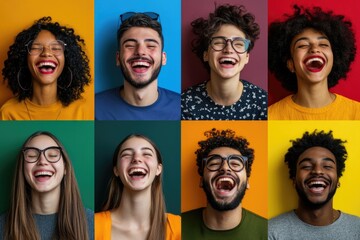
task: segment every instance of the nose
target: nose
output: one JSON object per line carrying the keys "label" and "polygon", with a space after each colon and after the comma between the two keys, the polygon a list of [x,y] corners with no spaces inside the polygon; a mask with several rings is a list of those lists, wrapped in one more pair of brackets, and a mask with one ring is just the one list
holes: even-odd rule
{"label": "nose", "polygon": [[322,169],[321,165],[317,164],[313,166],[312,173],[315,174],[323,174],[323,167]]}
{"label": "nose", "polygon": [[141,154],[139,153],[134,153],[131,161],[132,163],[141,162],[142,161],[141,156]]}
{"label": "nose", "polygon": [[52,55],[52,52],[49,46],[43,46],[43,49],[41,55],[46,55],[44,56]]}
{"label": "nose", "polygon": [[42,164],[40,165],[47,164],[48,162],[45,156],[45,152],[40,152],[39,158],[37,164]]}
{"label": "nose", "polygon": [[143,44],[139,43],[136,48],[136,54],[140,55],[144,55],[146,51],[146,46]]}
{"label": "nose", "polygon": [[227,160],[224,160],[222,165],[220,169],[221,170],[225,172],[228,171],[232,170],[231,169],[229,165]]}
{"label": "nose", "polygon": [[319,48],[318,45],[314,44],[312,44],[310,48],[310,52],[313,53],[319,52]]}
{"label": "nose", "polygon": [[233,51],[232,40],[230,39],[226,39],[224,51],[230,53],[228,52],[232,52]]}

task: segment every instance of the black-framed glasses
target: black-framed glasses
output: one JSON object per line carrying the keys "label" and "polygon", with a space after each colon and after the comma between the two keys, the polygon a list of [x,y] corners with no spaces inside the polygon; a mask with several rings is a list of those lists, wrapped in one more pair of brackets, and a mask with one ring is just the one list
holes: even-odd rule
{"label": "black-framed glasses", "polygon": [[239,37],[229,38],[227,38],[219,36],[220,37],[214,37],[210,39],[210,45],[213,50],[217,51],[221,51],[225,49],[228,43],[229,40],[231,44],[231,45],[236,52],[240,54],[245,53],[248,49],[251,41],[247,39]]}
{"label": "black-framed glasses", "polygon": [[50,50],[53,55],[58,56],[64,54],[66,43],[60,40],[56,40],[49,43],[47,47],[42,44],[34,42],[34,40],[31,40],[25,45],[29,54],[32,55],[36,56],[41,54],[42,53],[43,53],[45,47],[46,47]]}
{"label": "black-framed glasses", "polygon": [[23,149],[22,150],[24,158],[25,161],[29,163],[33,163],[37,162],[40,158],[40,155],[43,153],[45,157],[46,160],[51,163],[55,163],[59,161],[62,155],[62,148],[57,146],[51,146],[42,150],[34,147],[27,147]]}
{"label": "black-framed glasses", "polygon": [[141,14],[145,15],[149,17],[153,20],[158,20],[159,18],[159,14],[158,14],[154,12],[127,12],[125,13],[120,15],[120,17],[121,23],[133,16],[137,14]]}
{"label": "black-framed glasses", "polygon": [[229,168],[235,172],[239,172],[243,170],[248,159],[246,156],[238,155],[230,155],[226,157],[222,157],[222,156],[217,154],[213,154],[203,159],[203,162],[206,167],[209,171],[218,171],[223,165],[225,160],[226,160],[229,167]]}

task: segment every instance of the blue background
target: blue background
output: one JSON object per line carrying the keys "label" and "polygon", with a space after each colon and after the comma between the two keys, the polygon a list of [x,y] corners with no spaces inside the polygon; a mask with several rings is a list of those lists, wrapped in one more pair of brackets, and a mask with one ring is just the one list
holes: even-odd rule
{"label": "blue background", "polygon": [[164,38],[164,50],[167,56],[167,63],[162,68],[158,79],[159,86],[180,93],[181,83],[181,8],[181,4],[180,0],[173,0],[169,1],[161,0],[154,0],[150,1],[142,0],[127,1],[123,0],[95,0],[95,93],[119,86],[123,84],[123,77],[120,68],[116,67],[116,56],[117,46],[116,33],[120,24],[119,15],[125,12],[157,12],[160,16],[159,20],[162,25]]}

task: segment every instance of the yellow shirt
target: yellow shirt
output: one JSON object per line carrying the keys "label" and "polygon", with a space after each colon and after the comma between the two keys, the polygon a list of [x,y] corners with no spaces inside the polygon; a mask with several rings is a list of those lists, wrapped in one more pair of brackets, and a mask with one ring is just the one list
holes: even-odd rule
{"label": "yellow shirt", "polygon": [[24,100],[19,102],[15,97],[10,99],[1,107],[0,112],[0,120],[93,120],[94,116],[90,116],[90,111],[87,110],[88,105],[87,105],[85,100],[83,99],[76,100],[66,107],[59,101],[53,104],[45,106],[41,106],[36,104],[32,102],[27,98]]}
{"label": "yellow shirt", "polygon": [[324,107],[320,108],[309,108],[301,106],[292,101],[292,95],[288,96],[281,100],[271,105],[268,110],[268,119],[271,120],[360,120],[360,103],[350,99],[337,94],[335,94],[336,96],[335,100],[330,104]]}
{"label": "yellow shirt", "polygon": [[[110,211],[102,211],[104,212],[95,213],[94,221],[95,227],[94,226],[95,232],[95,240],[110,240],[111,238],[111,226],[112,224],[111,219],[111,215]],[[166,240],[181,240],[181,220],[180,216],[167,213],[166,236]]]}

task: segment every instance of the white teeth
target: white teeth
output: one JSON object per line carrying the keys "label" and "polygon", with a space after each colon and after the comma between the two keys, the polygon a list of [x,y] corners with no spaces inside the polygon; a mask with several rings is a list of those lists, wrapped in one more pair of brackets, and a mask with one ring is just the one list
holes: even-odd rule
{"label": "white teeth", "polygon": [[316,57],[314,58],[312,58],[307,61],[306,64],[307,65],[311,64],[313,62],[317,61],[321,63],[321,64],[325,64],[324,63],[323,59]]}
{"label": "white teeth", "polygon": [[321,185],[322,187],[326,187],[326,183],[322,181],[315,181],[308,183],[308,186],[311,187],[315,185]]}
{"label": "white teeth", "polygon": [[218,180],[219,184],[221,182],[231,182],[231,184],[234,184],[234,180],[232,178],[224,177],[219,179]]}
{"label": "white teeth", "polygon": [[147,62],[140,61],[138,62],[134,62],[132,63],[132,67],[143,66],[148,67],[151,65]]}
{"label": "white teeth", "polygon": [[35,173],[35,177],[40,176],[44,176],[44,175],[48,176],[52,176],[54,174],[52,172],[46,171],[40,171],[42,172],[37,172]]}
{"label": "white teeth", "polygon": [[139,173],[146,174],[146,171],[144,169],[140,168],[132,168],[131,170],[130,168],[129,175],[136,173]]}
{"label": "white teeth", "polygon": [[41,62],[37,64],[37,67],[42,67],[46,66],[55,68],[56,66],[56,64],[52,62]]}
{"label": "white teeth", "polygon": [[221,63],[230,62],[233,64],[237,63],[236,62],[234,59],[230,58],[221,58],[219,62]]}

